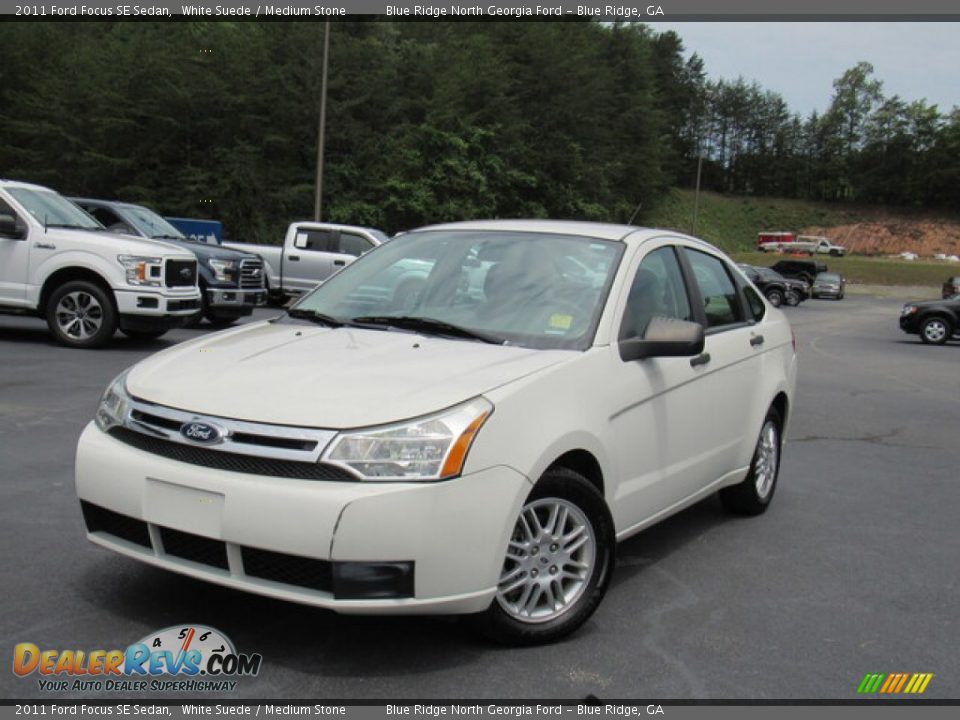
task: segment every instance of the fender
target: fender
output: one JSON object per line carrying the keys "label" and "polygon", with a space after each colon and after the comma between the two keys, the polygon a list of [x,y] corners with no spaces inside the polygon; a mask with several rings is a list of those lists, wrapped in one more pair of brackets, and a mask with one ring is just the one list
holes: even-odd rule
{"label": "fender", "polygon": [[40,263],[34,264],[37,251],[31,252],[29,276],[30,280],[26,290],[27,300],[33,308],[38,308],[43,285],[53,274],[61,270],[74,268],[88,270],[102,277],[112,290],[125,286],[122,268],[115,259],[113,263],[100,255],[85,249],[68,249],[49,256],[40,256]]}

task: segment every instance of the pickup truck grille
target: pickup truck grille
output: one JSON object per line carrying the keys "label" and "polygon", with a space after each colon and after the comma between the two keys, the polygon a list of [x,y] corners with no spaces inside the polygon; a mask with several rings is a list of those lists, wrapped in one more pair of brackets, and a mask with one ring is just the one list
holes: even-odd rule
{"label": "pickup truck grille", "polygon": [[260,258],[249,258],[241,261],[240,264],[239,287],[242,289],[261,289],[264,287],[265,277],[263,262]]}
{"label": "pickup truck grille", "polygon": [[167,260],[165,267],[165,283],[167,287],[195,286],[197,282],[197,264],[195,260]]}

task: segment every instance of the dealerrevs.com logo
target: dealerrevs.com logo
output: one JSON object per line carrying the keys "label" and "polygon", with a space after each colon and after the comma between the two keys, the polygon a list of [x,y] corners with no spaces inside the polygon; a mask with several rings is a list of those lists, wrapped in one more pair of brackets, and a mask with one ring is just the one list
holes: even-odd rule
{"label": "dealerrevs.com logo", "polygon": [[75,650],[41,649],[35,644],[27,642],[14,646],[13,671],[17,676],[26,677],[36,674],[40,691],[64,691],[134,692],[139,691],[233,691],[239,682],[235,678],[257,676],[262,662],[262,655],[238,653],[230,639],[220,631],[203,625],[177,625],[152,633],[122,650]]}

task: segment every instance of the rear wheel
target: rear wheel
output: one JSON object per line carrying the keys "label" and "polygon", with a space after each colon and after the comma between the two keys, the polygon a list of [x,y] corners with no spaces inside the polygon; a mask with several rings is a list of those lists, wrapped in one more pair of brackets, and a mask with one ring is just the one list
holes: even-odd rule
{"label": "rear wheel", "polygon": [[609,586],[613,568],[615,537],[612,519],[601,493],[581,475],[565,468],[547,470],[527,499],[512,531],[499,580],[496,597],[487,611],[473,618],[479,630],[490,639],[509,645],[532,645],[554,641],[574,631],[593,614]]}
{"label": "rear wheel", "polygon": [[780,458],[782,421],[776,409],[771,407],[764,420],[757,443],[752,461],[746,478],[738,484],[720,490],[719,497],[724,507],[730,512],[743,515],[757,515],[763,513],[770,504],[775,490],[779,472]]}
{"label": "rear wheel", "polygon": [[773,288],[768,290],[765,294],[769,302],[775,307],[780,307],[783,303],[784,299],[784,295],[782,291],[776,288]]}
{"label": "rear wheel", "polygon": [[46,318],[48,326],[58,342],[67,346],[79,348],[92,348],[104,345],[114,334],[117,327],[117,314],[111,299],[105,290],[95,283],[83,280],[77,280],[66,283],[53,291],[47,303]]}
{"label": "rear wheel", "polygon": [[922,323],[920,330],[920,336],[924,343],[931,344],[940,345],[945,343],[952,333],[952,329],[949,322],[944,318],[938,316],[929,318]]}

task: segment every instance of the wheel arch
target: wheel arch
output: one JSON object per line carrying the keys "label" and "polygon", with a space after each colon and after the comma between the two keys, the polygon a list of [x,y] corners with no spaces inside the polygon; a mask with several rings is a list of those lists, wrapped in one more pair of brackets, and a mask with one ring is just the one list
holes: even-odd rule
{"label": "wheel arch", "polygon": [[117,311],[116,299],[109,283],[102,275],[95,271],[84,267],[65,267],[54,272],[43,282],[38,302],[38,312],[44,313],[51,296],[56,289],[66,283],[79,280],[91,282],[101,288],[108,297],[115,312]]}
{"label": "wheel arch", "polygon": [[562,467],[580,474],[598,490],[600,494],[605,496],[604,476],[602,468],[596,457],[586,449],[574,449],[564,453],[548,465],[547,470]]}

